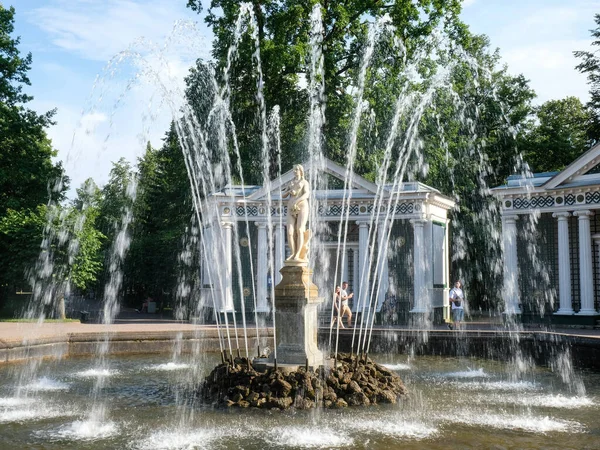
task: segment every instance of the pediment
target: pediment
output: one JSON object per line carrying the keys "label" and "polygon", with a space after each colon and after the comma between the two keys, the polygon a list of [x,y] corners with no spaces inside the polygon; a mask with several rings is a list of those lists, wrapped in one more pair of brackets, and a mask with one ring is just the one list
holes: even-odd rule
{"label": "pediment", "polygon": [[590,176],[600,173],[600,143],[598,143],[574,161],[568,166],[549,180],[543,185],[543,188],[548,189],[555,189],[574,183],[579,179],[587,175]]}
{"label": "pediment", "polygon": [[[346,169],[330,160],[326,158],[324,160],[324,170],[327,180],[328,190],[332,191],[339,190],[343,190],[346,173]],[[377,186],[373,183],[358,175],[352,174],[350,185],[352,189],[357,190],[365,191],[374,195],[377,193]],[[280,189],[285,185],[294,179],[294,174],[292,169],[279,177],[271,181],[269,188],[272,196],[279,196]],[[266,187],[262,187],[247,197],[247,200],[256,201],[263,200],[267,195],[269,191]],[[311,165],[307,163],[301,165],[303,165],[306,172],[306,176],[309,180],[311,176]]]}

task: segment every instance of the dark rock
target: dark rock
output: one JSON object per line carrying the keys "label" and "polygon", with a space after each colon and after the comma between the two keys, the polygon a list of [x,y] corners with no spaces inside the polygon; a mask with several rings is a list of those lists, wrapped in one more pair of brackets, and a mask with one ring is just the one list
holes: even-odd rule
{"label": "dark rock", "polygon": [[247,402],[248,400],[252,405],[252,403],[256,403],[260,397],[260,395],[259,394],[255,392],[250,392],[246,398]]}
{"label": "dark rock", "polygon": [[294,406],[298,409],[304,409],[302,410],[310,409],[315,407],[315,403],[309,399],[304,398],[300,396],[296,396],[295,403],[294,401]]}
{"label": "dark rock", "polygon": [[394,404],[397,402],[397,395],[392,392],[393,391],[387,390],[383,390],[378,393],[378,398],[377,396],[378,401],[385,403],[389,403]]}
{"label": "dark rock", "polygon": [[284,397],[288,395],[292,390],[292,385],[288,382],[282,379],[275,379],[271,384],[271,389],[276,392],[278,392]]}
{"label": "dark rock", "polygon": [[335,402],[336,403],[332,406],[335,408],[343,408],[348,407],[348,405],[346,401],[344,399],[340,398]]}
{"label": "dark rock", "polygon": [[277,398],[273,397],[267,402],[270,408],[286,409],[290,407],[293,403],[293,399],[289,397],[285,397]]}
{"label": "dark rock", "polygon": [[338,401],[337,400],[337,394],[336,394],[334,389],[330,387],[328,387],[323,393],[323,398],[332,402]]}
{"label": "dark rock", "polygon": [[374,363],[369,359],[365,362],[362,358],[357,362],[356,358],[349,355],[338,354],[338,368],[332,370],[322,366],[315,372],[306,370],[302,367],[298,371],[285,374],[268,367],[264,372],[256,372],[245,358],[236,358],[236,365],[226,364],[219,364],[200,385],[197,391],[198,398],[206,402],[221,406],[245,408],[252,407],[282,410],[293,406],[299,409],[306,409],[318,407],[339,408],[350,406],[361,406],[380,403],[396,403],[399,397],[406,395],[406,388],[398,375]]}
{"label": "dark rock", "polygon": [[348,385],[347,391],[348,390],[352,392],[359,393],[363,391],[356,381],[351,381]]}
{"label": "dark rock", "polygon": [[370,400],[368,398],[364,393],[360,392],[356,392],[346,397],[347,404],[350,406],[361,406],[370,404]]}

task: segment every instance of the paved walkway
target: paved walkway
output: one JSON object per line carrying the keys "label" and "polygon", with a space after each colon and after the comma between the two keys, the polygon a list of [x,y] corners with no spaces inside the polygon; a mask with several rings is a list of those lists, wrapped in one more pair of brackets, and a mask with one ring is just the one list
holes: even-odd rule
{"label": "paved walkway", "polygon": [[[41,324],[33,323],[0,322],[0,341],[11,342],[49,338],[67,338],[67,336],[106,333],[135,333],[141,335],[146,334],[207,331],[216,329],[216,325],[197,325],[160,317],[160,315],[131,313],[126,311],[119,316],[114,324],[109,325],[73,322],[59,323],[54,322]],[[507,330],[498,318],[492,317],[479,317],[465,323],[465,332],[506,332]],[[527,326],[523,328],[523,332],[551,333],[600,339],[600,330],[590,329],[562,328],[554,328],[548,329],[537,326]],[[376,330],[391,330],[409,332],[416,331],[403,326],[394,326],[386,327],[376,326]],[[451,331],[445,326],[434,326],[431,331],[447,333],[457,333],[457,331]],[[344,329],[341,333],[351,333],[352,329]],[[249,330],[253,330],[254,326],[249,326]]]}

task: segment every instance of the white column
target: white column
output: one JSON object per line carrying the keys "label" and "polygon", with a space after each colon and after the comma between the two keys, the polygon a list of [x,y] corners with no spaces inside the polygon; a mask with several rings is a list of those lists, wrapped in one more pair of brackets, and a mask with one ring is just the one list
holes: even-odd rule
{"label": "white column", "polygon": [[[598,258],[598,268],[600,271],[600,233],[599,233],[592,235],[592,240],[593,240],[596,247],[596,250]],[[595,275],[600,277],[600,274],[597,274]],[[598,314],[598,312],[595,313]]]}
{"label": "white column", "polygon": [[274,260],[274,278],[275,276],[274,285],[278,284],[281,280],[281,275],[279,271],[283,267],[284,259],[284,249],[285,251],[284,242],[284,229],[278,222],[274,224],[275,251]]}
{"label": "white column", "polygon": [[379,283],[378,298],[377,311],[379,311],[385,300],[389,285],[388,255],[387,240],[388,229],[382,225],[378,232],[378,238],[379,254],[378,258],[380,267],[378,285]]}
{"label": "white column", "polygon": [[358,266],[359,262],[358,253],[358,249],[355,247],[353,247],[353,274],[352,272],[353,278],[353,284],[352,288],[354,293],[353,306],[354,310],[358,309],[357,308],[357,303],[359,300],[359,284],[360,286],[358,275]]}
{"label": "white column", "polygon": [[568,219],[571,213],[565,212],[553,213],[553,218],[557,218],[558,224],[558,252],[559,274],[559,310],[554,314],[565,315],[572,315],[574,312],[572,308],[571,275],[569,244],[569,228]]}
{"label": "white column", "polygon": [[267,231],[267,224],[263,222],[255,222],[255,224],[258,228],[257,251],[257,268],[256,293],[257,297],[256,312],[269,312],[270,310],[267,298],[268,296],[267,278],[268,272],[268,254]]}
{"label": "white column", "polygon": [[504,299],[504,313],[508,315],[521,314],[521,310],[519,305],[520,299],[518,281],[517,235],[516,221],[518,220],[518,216],[512,215],[502,217],[503,250],[504,270],[503,301]]}
{"label": "white column", "polygon": [[414,304],[411,313],[427,313],[425,281],[425,259],[424,236],[424,226],[427,221],[423,219],[413,219],[409,221],[413,225],[414,235],[413,261],[414,279]]}
{"label": "white column", "polygon": [[232,264],[232,244],[233,228],[234,224],[231,222],[222,222],[224,248],[223,249],[223,271],[224,269],[223,290],[222,311],[234,311],[233,295]]}
{"label": "white column", "polygon": [[580,295],[581,307],[578,315],[595,315],[594,302],[593,279],[592,250],[590,227],[590,218],[593,214],[591,210],[574,211],[574,215],[578,217],[579,239],[580,291]]}
{"label": "white column", "polygon": [[370,290],[369,286],[370,284],[369,280],[368,267],[369,250],[368,247],[369,222],[362,221],[358,221],[359,229],[359,243],[358,256],[359,260],[358,269],[358,283],[355,282],[354,290],[358,290],[359,300],[355,306],[356,310],[361,312],[368,304],[367,296]]}
{"label": "white column", "polygon": [[343,253],[341,257],[341,261],[340,262],[342,270],[341,274],[342,282],[344,281],[348,281],[348,248],[347,243],[343,248]]}
{"label": "white column", "polygon": [[212,270],[216,264],[215,257],[214,259],[215,254],[213,246],[212,229],[208,227],[203,229],[203,235],[202,260],[202,286],[204,287],[219,288],[215,285],[214,274]]}

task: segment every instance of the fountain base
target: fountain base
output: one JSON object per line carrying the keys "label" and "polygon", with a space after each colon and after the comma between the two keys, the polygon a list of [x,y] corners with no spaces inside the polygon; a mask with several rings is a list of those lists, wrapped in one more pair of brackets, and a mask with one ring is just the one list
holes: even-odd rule
{"label": "fountain base", "polygon": [[[316,368],[324,364],[324,354],[318,349],[317,338],[318,327],[317,312],[318,305],[324,300],[319,298],[317,286],[312,283],[312,272],[307,266],[307,262],[286,261],[285,265],[280,271],[282,278],[275,288],[275,319],[277,351],[270,355],[272,359],[277,354],[277,364],[287,364],[301,366],[308,364],[309,367]],[[274,365],[275,361],[271,359],[270,363]]]}
{"label": "fountain base", "polygon": [[198,395],[204,403],[209,403],[219,407],[227,407],[273,409],[286,409],[290,408],[307,409],[318,407],[333,408],[374,405],[384,403],[395,403],[408,392],[399,376],[369,359],[365,361],[354,356],[339,354],[335,368],[322,366],[315,371],[301,367],[268,367],[263,371],[259,371],[245,358],[236,358],[233,364],[223,363],[215,368],[198,389]]}

